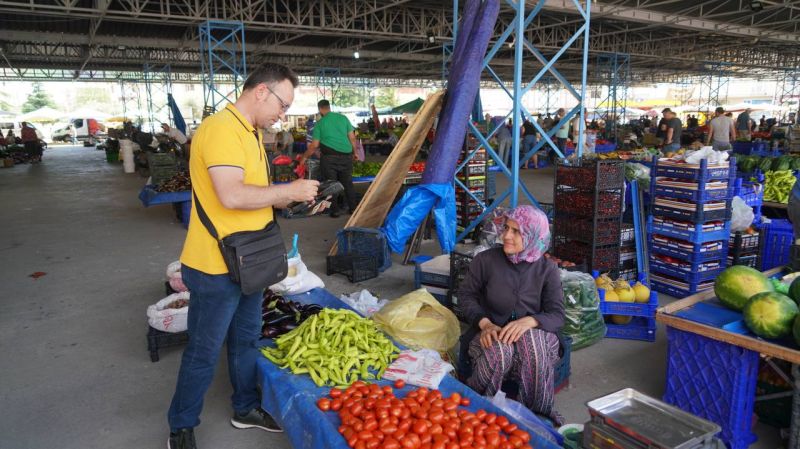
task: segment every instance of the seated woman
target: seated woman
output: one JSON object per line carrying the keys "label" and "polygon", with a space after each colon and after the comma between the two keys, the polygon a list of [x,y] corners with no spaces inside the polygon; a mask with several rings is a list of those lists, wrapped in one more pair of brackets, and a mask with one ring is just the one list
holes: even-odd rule
{"label": "seated woman", "polygon": [[462,343],[469,341],[468,353],[472,364],[472,373],[466,384],[482,395],[494,396],[505,380],[514,379],[519,385],[518,400],[535,413],[548,417],[559,425],[563,424],[563,419],[554,409],[554,367],[560,357],[561,347],[557,333],[564,323],[564,303],[559,271],[556,264],[543,257],[550,244],[549,224],[545,213],[533,206],[523,205],[507,212],[502,236],[503,246],[487,250],[478,254],[471,263],[467,275],[460,285],[458,295],[462,313],[471,327],[462,339]]}

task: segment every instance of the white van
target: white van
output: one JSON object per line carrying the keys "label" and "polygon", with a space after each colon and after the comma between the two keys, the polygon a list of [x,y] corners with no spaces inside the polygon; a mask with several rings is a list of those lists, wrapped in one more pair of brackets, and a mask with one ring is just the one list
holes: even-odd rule
{"label": "white van", "polygon": [[76,138],[83,141],[85,145],[94,145],[94,139],[106,128],[95,119],[89,118],[76,118],[69,120],[68,123],[52,132],[52,138],[53,142],[72,142],[72,133],[70,129],[70,125],[74,126],[76,133]]}

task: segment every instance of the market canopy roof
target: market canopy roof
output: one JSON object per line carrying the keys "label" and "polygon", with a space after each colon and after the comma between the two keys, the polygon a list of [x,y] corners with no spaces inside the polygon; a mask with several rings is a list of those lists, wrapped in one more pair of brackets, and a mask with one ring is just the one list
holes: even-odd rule
{"label": "market canopy roof", "polygon": [[30,112],[17,116],[18,121],[43,122],[52,122],[56,121],[64,116],[64,113],[47,106],[46,106]]}
{"label": "market canopy roof", "polygon": [[396,107],[391,110],[391,113],[395,114],[408,113],[416,113],[422,106],[424,100],[420,98],[415,99],[409,102]]}
{"label": "market canopy roof", "polygon": [[111,114],[84,107],[85,108],[79,108],[70,112],[66,114],[63,113],[59,116],[62,118],[91,118],[99,120],[105,120],[111,117]]}

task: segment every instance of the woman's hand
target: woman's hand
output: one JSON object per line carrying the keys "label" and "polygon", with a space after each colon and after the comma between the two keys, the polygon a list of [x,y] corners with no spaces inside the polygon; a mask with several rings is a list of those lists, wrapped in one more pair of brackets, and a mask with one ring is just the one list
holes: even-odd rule
{"label": "woman's hand", "polygon": [[530,316],[527,316],[511,322],[504,326],[497,337],[500,342],[507,344],[515,343],[527,330],[535,328],[538,326],[538,321],[534,318]]}
{"label": "woman's hand", "polygon": [[480,337],[480,341],[481,345],[484,349],[488,348],[492,345],[494,341],[498,340],[498,335],[501,330],[501,328],[493,323],[487,318],[483,318],[479,323],[479,326],[481,330]]}

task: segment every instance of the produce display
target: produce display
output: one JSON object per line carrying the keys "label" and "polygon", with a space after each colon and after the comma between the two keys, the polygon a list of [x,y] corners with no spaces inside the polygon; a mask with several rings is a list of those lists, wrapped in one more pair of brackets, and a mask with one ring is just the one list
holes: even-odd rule
{"label": "produce display", "polygon": [[561,281],[565,306],[565,321],[561,333],[572,338],[572,349],[575,350],[590,346],[603,338],[606,332],[606,326],[599,308],[600,301],[595,283],[591,276],[585,273],[561,270]]}
{"label": "produce display", "polygon": [[189,305],[189,301],[186,299],[179,299],[177,300],[172,302],[165,306],[164,309],[180,309],[185,307]]}
{"label": "produce display", "polygon": [[[341,420],[339,432],[352,449],[396,449],[405,448],[409,449],[426,448],[434,449],[457,448],[530,448],[531,435],[503,416],[480,409],[474,413],[462,408],[470,405],[470,399],[456,392],[445,398],[440,391],[420,388],[411,391],[403,398],[398,398],[391,386],[368,385],[359,381],[344,390],[332,389],[328,396],[318,400],[317,405],[320,410],[336,412]],[[401,381],[397,381],[394,386],[399,389],[406,385]]]}
{"label": "produce display", "polygon": [[797,304],[788,296],[775,292],[763,292],[750,297],[743,309],[744,320],[749,329],[759,336],[765,338],[780,338],[789,335],[792,331],[793,324],[799,312]]}
{"label": "produce display", "polygon": [[[612,280],[608,275],[604,273],[595,280],[598,289],[604,289],[604,300],[608,302],[647,303],[650,301],[650,289],[642,283],[638,281],[632,285],[627,281],[623,279]],[[632,316],[610,315],[610,319],[614,324],[623,325],[630,323],[632,319]]]}
{"label": "produce display", "polygon": [[191,179],[188,171],[183,171],[176,174],[156,187],[155,190],[160,193],[188,191],[191,190]]}
{"label": "produce display", "polygon": [[[276,347],[265,347],[260,350],[266,358],[282,368],[288,368],[295,374],[308,374],[317,386],[329,385],[338,386],[349,385],[360,378],[364,379],[381,378],[385,369],[394,359],[399,350],[386,336],[377,329],[375,323],[349,310],[335,310],[326,308],[311,317],[294,329],[275,339]],[[378,370],[377,375],[371,374],[370,369]]]}
{"label": "produce display", "polygon": [[566,269],[567,268],[573,268],[577,266],[575,263],[567,260],[563,260],[557,257],[553,256],[548,253],[545,253],[544,256],[545,258],[550,260],[557,264],[558,267]]}
{"label": "produce display", "polygon": [[750,267],[744,266],[731,266],[723,271],[716,279],[714,285],[714,290],[717,297],[722,304],[734,310],[742,311],[749,299],[753,296],[759,293],[775,291],[772,283],[759,271]]}
{"label": "produce display", "polygon": [[762,157],[755,155],[736,155],[737,161],[737,167],[740,172],[750,173],[757,169],[763,172],[783,170],[800,170],[800,157],[786,155],[778,157]]}
{"label": "produce display", "polygon": [[[796,181],[796,178],[792,170],[780,170],[778,171],[770,171],[765,173],[764,192],[764,200],[779,203],[787,204],[793,187]],[[800,161],[800,157],[795,160]]]}
{"label": "produce display", "polygon": [[357,177],[376,176],[382,167],[382,163],[378,162],[365,162],[355,161],[353,164],[353,171],[352,176]]}
{"label": "produce display", "polygon": [[311,316],[316,314],[323,310],[321,306],[314,304],[303,304],[287,300],[283,296],[275,294],[271,290],[267,289],[264,298],[262,308],[262,336],[265,338],[275,338],[288,332],[294,329]]}

